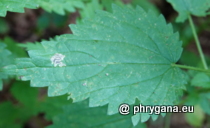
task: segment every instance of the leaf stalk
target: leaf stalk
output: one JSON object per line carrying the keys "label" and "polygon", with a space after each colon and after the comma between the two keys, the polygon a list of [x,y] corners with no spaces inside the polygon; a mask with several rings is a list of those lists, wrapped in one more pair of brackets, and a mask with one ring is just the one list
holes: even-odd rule
{"label": "leaf stalk", "polygon": [[193,70],[203,72],[210,73],[210,70],[198,68],[196,67],[189,66],[176,64],[171,64],[171,66],[176,67],[178,67],[184,69]]}
{"label": "leaf stalk", "polygon": [[196,45],[198,49],[199,54],[203,65],[205,67],[203,68],[207,70],[208,68],[204,55],[200,44],[200,42],[197,35],[193,21],[191,16],[189,15],[188,19],[189,19],[190,24],[193,34],[193,35],[195,39]]}

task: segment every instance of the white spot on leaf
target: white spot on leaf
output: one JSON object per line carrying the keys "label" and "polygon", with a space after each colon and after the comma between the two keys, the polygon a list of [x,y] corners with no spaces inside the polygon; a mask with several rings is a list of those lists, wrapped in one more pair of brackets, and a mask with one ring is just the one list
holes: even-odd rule
{"label": "white spot on leaf", "polygon": [[62,67],[67,65],[62,62],[65,57],[66,56],[58,53],[55,54],[55,55],[51,57],[51,61],[55,68],[57,66]]}

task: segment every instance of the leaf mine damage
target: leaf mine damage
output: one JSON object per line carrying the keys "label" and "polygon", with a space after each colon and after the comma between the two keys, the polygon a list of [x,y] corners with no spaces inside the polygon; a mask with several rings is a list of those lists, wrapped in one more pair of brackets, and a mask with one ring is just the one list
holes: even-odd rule
{"label": "leaf mine damage", "polygon": [[66,56],[58,53],[55,54],[55,55],[51,57],[51,61],[55,68],[57,66],[62,67],[67,65],[62,62],[65,57]]}

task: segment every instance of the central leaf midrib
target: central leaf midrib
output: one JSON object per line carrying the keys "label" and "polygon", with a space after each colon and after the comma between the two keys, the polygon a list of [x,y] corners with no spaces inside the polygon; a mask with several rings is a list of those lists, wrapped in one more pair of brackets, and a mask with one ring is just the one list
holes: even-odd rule
{"label": "central leaf midrib", "polygon": [[[121,63],[115,62],[117,63],[113,62],[109,62],[111,63],[89,63],[83,64],[71,65],[67,65],[62,67],[56,66],[58,67],[52,67],[53,65],[48,67],[44,66],[39,66],[28,68],[17,68],[20,69],[27,69],[25,70],[29,69],[33,69],[38,67],[41,68],[47,68],[49,69],[54,68],[52,69],[57,68],[63,68],[67,67],[80,66],[96,65],[101,65],[99,66],[106,65],[116,65],[120,64],[120,65],[124,64],[128,64],[131,65],[129,64],[143,65],[141,64],[146,65],[170,65],[170,63]],[[31,63],[33,63],[32,61]]]}

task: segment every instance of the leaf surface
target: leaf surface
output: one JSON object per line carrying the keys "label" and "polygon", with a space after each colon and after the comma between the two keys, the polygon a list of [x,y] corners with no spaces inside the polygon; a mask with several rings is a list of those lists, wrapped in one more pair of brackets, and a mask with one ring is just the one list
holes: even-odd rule
{"label": "leaf surface", "polygon": [[[57,96],[69,93],[74,102],[81,101],[90,98],[89,107],[100,106],[108,104],[108,114],[114,114],[118,112],[119,105],[123,103],[134,104],[137,97],[143,105],[172,105],[177,102],[186,82],[186,78],[183,72],[178,68],[171,66],[172,63],[176,63],[180,57],[182,50],[181,46],[182,44],[179,40],[179,34],[174,34],[171,24],[167,25],[162,15],[158,17],[152,12],[146,13],[143,9],[139,7],[135,9],[129,8],[122,8],[114,5],[113,10],[113,14],[101,11],[97,13],[96,17],[85,21],[80,25],[70,25],[74,35],[70,34],[58,37],[55,41],[44,41],[41,43],[45,49],[33,50],[28,51],[30,58],[18,59],[16,65],[12,65],[6,68],[8,73],[22,76],[22,80],[31,80],[31,86],[36,87],[43,87],[48,86],[48,96]],[[143,115],[148,118],[143,120],[145,121],[150,117],[147,113]]]}
{"label": "leaf surface", "polygon": [[168,0],[166,1],[170,2],[175,10],[178,11],[179,15],[176,21],[179,22],[183,22],[187,19],[189,15],[201,16],[205,16],[207,15],[207,11],[210,7],[210,1],[208,0]]}

